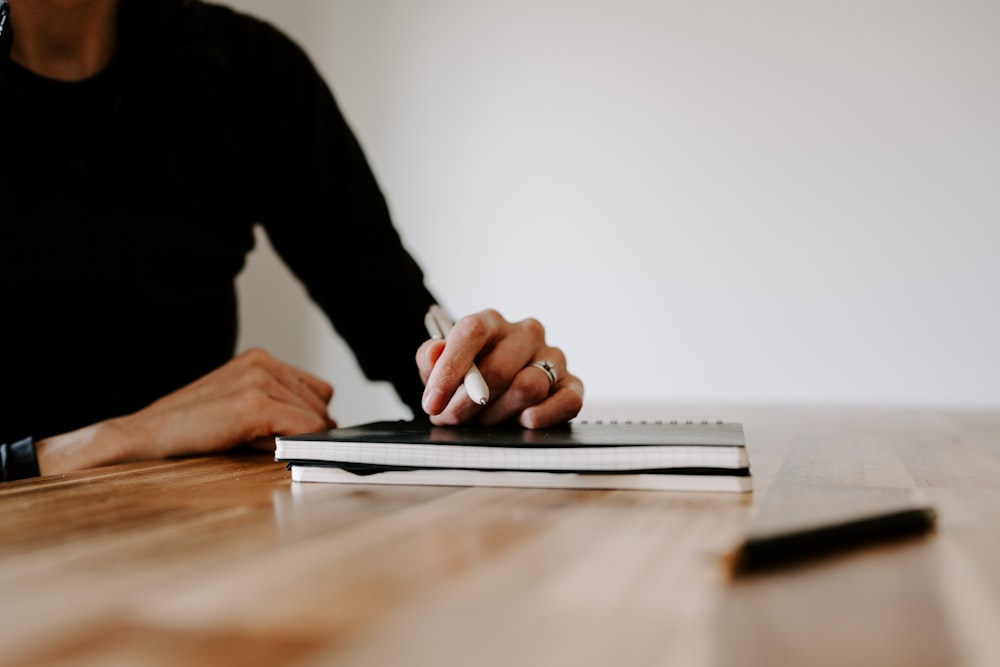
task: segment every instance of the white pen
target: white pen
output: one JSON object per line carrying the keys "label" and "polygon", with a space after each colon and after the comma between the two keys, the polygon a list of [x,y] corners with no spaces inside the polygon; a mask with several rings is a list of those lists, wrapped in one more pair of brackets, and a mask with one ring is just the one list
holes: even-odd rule
{"label": "white pen", "polygon": [[[471,400],[481,405],[487,405],[490,396],[489,389],[477,366],[473,363],[464,376],[464,386]],[[430,336],[437,339],[445,339],[451,330],[453,325],[452,320],[439,305],[433,304],[425,316],[425,325]]]}

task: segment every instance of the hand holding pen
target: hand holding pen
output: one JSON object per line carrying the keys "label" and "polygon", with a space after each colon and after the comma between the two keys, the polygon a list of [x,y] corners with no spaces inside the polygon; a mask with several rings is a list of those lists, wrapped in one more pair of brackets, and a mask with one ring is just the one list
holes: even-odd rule
{"label": "hand holding pen", "polygon": [[510,323],[494,310],[485,310],[453,322],[438,305],[430,308],[424,320],[430,337],[417,351],[417,363],[425,388],[422,405],[432,422],[441,426],[473,422],[487,425],[515,420],[526,428],[540,428],[568,421],[577,415],[582,406],[583,385],[581,380],[567,371],[565,356],[561,350],[546,343],[544,327],[532,318]]}
{"label": "hand holding pen", "polygon": [[[465,373],[463,384],[470,399],[477,404],[484,406],[488,403],[490,395],[488,386],[474,362]],[[433,304],[425,316],[425,325],[432,339],[445,340],[453,327],[453,323],[451,319],[439,305]]]}

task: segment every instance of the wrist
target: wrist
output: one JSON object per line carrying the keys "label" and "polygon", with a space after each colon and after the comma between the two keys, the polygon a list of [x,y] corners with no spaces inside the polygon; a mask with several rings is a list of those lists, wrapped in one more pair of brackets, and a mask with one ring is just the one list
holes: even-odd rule
{"label": "wrist", "polygon": [[70,432],[41,440],[36,443],[36,453],[40,474],[45,475],[59,474],[127,461],[133,457],[126,429],[121,426],[119,419],[111,419]]}

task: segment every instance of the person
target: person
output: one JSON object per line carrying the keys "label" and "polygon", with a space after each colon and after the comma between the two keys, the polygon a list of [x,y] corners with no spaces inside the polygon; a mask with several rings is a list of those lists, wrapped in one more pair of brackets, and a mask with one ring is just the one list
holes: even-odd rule
{"label": "person", "polygon": [[[0,276],[4,369],[0,385],[0,450],[5,478],[52,474],[118,462],[222,451],[248,442],[273,446],[273,436],[331,428],[332,385],[257,348],[235,356],[237,305],[234,281],[253,245],[253,226],[262,224],[272,244],[351,348],[368,379],[389,382],[413,413],[440,424],[517,422],[530,429],[571,420],[582,407],[583,383],[569,371],[563,350],[549,344],[538,320],[509,321],[491,308],[459,319],[445,341],[429,339],[422,318],[437,298],[426,288],[421,269],[403,246],[373,172],[329,89],[302,49],[275,27],[229,8],[197,0],[9,0],[0,46]],[[485,407],[472,402],[462,388],[463,375],[476,362],[492,396]]]}

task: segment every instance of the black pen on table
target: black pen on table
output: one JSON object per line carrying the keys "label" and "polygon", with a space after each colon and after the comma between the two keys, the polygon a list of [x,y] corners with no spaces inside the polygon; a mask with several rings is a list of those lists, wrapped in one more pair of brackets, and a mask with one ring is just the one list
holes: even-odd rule
{"label": "black pen on table", "polygon": [[[452,329],[453,323],[451,319],[439,305],[433,304],[425,315],[425,325],[430,336],[436,339],[444,340]],[[464,376],[464,385],[467,393],[473,402],[484,406],[488,403],[490,394],[489,389],[477,366],[473,363]]]}

